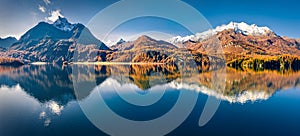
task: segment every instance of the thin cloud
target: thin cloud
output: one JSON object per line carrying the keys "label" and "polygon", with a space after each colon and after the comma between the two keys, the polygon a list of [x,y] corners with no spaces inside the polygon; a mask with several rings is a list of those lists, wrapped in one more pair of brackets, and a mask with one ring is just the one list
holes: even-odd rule
{"label": "thin cloud", "polygon": [[52,11],[49,17],[46,18],[47,21],[54,22],[60,17],[58,16],[63,17],[65,17],[61,14],[60,10],[54,10],[56,11]]}
{"label": "thin cloud", "polygon": [[51,4],[51,1],[49,0],[43,0],[46,5]]}
{"label": "thin cloud", "polygon": [[44,6],[38,5],[38,9],[42,12],[45,13],[46,12],[46,8]]}

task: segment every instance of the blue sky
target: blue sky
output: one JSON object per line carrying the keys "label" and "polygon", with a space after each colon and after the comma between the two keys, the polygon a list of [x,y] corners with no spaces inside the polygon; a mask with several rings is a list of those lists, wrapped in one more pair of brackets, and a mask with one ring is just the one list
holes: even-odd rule
{"label": "blue sky", "polygon": [[[210,0],[183,0],[192,6],[202,13],[212,26],[215,27],[223,24],[227,24],[231,21],[239,22],[243,21],[249,24],[253,24],[254,23],[260,26],[267,26],[280,35],[296,38],[300,38],[300,12],[299,7],[300,3],[296,0],[275,1],[273,0],[253,0],[249,1],[233,0],[220,0],[216,1]],[[71,22],[79,22],[87,25],[90,20],[100,11],[111,4],[117,2],[117,0],[87,0],[83,2],[82,0],[4,0],[0,0],[0,37],[14,36],[19,37],[31,28],[41,21],[46,21],[51,22],[53,15],[51,19],[51,14],[56,15],[60,14],[66,17]],[[144,31],[161,31],[164,33],[170,33],[174,35],[185,35],[189,33],[177,23],[167,20],[153,17],[151,18],[141,18],[129,21],[121,25],[115,32],[121,35],[127,35],[140,33]],[[122,12],[120,12],[120,16],[122,16]],[[98,32],[95,33],[97,37]]]}

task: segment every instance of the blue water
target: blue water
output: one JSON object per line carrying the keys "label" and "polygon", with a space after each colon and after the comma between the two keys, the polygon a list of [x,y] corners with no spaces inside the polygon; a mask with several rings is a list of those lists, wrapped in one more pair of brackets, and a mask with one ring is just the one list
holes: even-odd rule
{"label": "blue water", "polygon": [[[115,75],[111,75],[105,70],[94,72],[81,73],[80,80],[85,83],[90,82],[96,82],[94,88],[87,88],[87,90],[76,90],[83,94],[78,95],[73,85],[74,79],[72,67],[61,68],[61,67],[45,65],[47,66],[24,66],[3,71],[0,75],[0,135],[6,136],[51,135],[107,135],[107,132],[98,128],[96,124],[95,120],[91,120],[91,114],[97,116],[103,113],[87,113],[84,104],[88,103],[96,108],[100,105],[100,101],[92,99],[102,97],[109,108],[120,117],[135,121],[143,121],[152,120],[160,117],[172,110],[181,93],[183,92],[189,95],[198,95],[196,103],[188,117],[176,128],[166,135],[227,135],[238,136],[242,135],[249,136],[253,135],[257,136],[262,135],[292,135],[299,136],[300,118],[300,89],[295,86],[290,86],[289,88],[277,90],[264,99],[242,102],[231,102],[216,96],[216,98],[221,100],[220,106],[210,120],[204,126],[200,127],[198,123],[208,96],[207,94],[188,89],[180,89],[168,86],[172,81],[168,81],[150,84],[150,88],[146,88],[140,89],[136,77],[131,80],[121,80]],[[158,96],[161,90],[165,91],[156,102],[148,106],[135,105],[123,99],[123,96],[133,100],[137,100],[139,95],[147,95],[151,91],[157,91],[152,94]],[[119,83],[124,90],[129,89],[136,90],[136,94],[126,93],[122,96],[116,91],[109,91],[118,88]],[[111,125],[116,127],[119,122],[112,122]],[[164,129],[163,125],[156,129]],[[135,131],[143,131],[138,129]],[[94,70],[94,67],[89,68]],[[154,87],[159,88],[155,90]],[[131,85],[126,87],[127,84]],[[101,89],[102,86],[105,90]]]}

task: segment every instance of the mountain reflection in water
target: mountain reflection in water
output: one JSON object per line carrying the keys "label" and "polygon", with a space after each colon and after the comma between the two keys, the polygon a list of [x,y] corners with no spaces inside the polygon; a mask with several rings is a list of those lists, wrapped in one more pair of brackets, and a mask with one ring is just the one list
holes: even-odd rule
{"label": "mountain reflection in water", "polygon": [[[226,88],[223,90],[213,90],[212,82],[214,78],[211,71],[200,73],[194,73],[186,75],[176,68],[168,65],[108,65],[102,66],[98,65],[92,66],[79,65],[75,67],[78,68],[77,78],[84,82],[95,82],[98,86],[110,78],[120,84],[133,84],[143,91],[148,90],[152,87],[158,85],[166,85],[176,88],[183,88],[192,91],[198,91],[205,94],[214,96],[217,98],[231,102],[237,102],[244,103],[249,100],[253,101],[261,99],[266,99],[277,91],[284,89],[299,87],[300,83],[300,72],[281,73],[276,71],[262,71],[258,72],[250,71],[241,71],[230,68],[218,69],[225,74],[225,81],[223,84]],[[72,76],[72,67],[61,67],[50,65],[28,65],[19,68],[5,67],[0,67],[1,72],[0,75],[0,85],[11,87],[18,85],[23,88],[25,92],[43,103],[51,101],[55,101],[64,105],[70,101],[76,99],[73,89]],[[85,97],[89,95],[89,91],[92,91],[93,87],[89,90],[87,90]]]}
{"label": "mountain reflection in water", "polygon": [[[193,91],[201,94],[208,95],[229,103],[233,103],[244,104],[248,102],[253,102],[270,99],[275,92],[299,87],[300,75],[300,71],[293,71],[284,73],[276,71],[241,71],[231,68],[216,69],[220,73],[224,73],[224,82],[220,85],[224,86],[224,90],[218,89],[213,89],[216,87],[212,83],[214,80],[213,71],[208,71],[200,73],[196,71],[186,74],[181,70],[175,66],[161,65],[98,65],[74,65],[78,70],[75,80],[79,80],[83,83],[88,82],[95,82],[97,85],[106,84],[117,87],[128,86],[141,94],[146,93],[158,86],[163,86],[177,90]],[[42,121],[45,127],[51,126],[52,118],[60,116],[63,111],[74,104],[77,100],[80,101],[88,97],[92,92],[94,88],[89,88],[80,91],[81,95],[76,98],[73,87],[73,75],[71,66],[62,67],[51,65],[27,65],[18,68],[8,67],[0,67],[0,104],[0,109],[5,108],[4,103],[16,103],[17,101],[23,105],[11,105],[9,106],[23,107],[28,103],[32,104],[26,110],[33,110],[37,112],[36,118]]]}

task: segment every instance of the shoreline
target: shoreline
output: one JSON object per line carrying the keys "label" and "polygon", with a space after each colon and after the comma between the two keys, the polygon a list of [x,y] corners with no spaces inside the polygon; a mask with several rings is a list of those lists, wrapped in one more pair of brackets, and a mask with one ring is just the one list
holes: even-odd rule
{"label": "shoreline", "polygon": [[[63,64],[64,65],[164,65],[167,63],[156,63],[150,62],[152,63],[144,62],[69,62],[71,63]],[[33,62],[28,64],[33,65],[46,65],[55,64],[57,63],[41,62]]]}
{"label": "shoreline", "polygon": [[150,62],[152,63],[144,62],[71,62],[73,63],[68,63],[72,65],[72,64],[79,65],[164,65],[167,63],[156,63]]}

